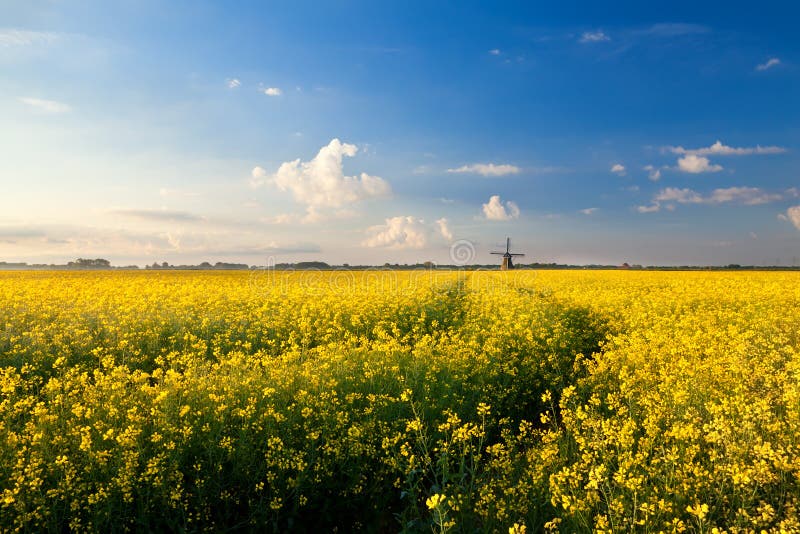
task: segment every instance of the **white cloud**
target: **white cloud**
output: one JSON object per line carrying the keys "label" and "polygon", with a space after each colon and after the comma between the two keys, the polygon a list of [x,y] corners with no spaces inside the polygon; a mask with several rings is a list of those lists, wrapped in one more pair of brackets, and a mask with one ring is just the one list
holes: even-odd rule
{"label": "white cloud", "polygon": [[581,213],[585,215],[591,215],[595,213],[599,208],[593,207],[592,208],[588,208],[580,210],[580,214]]}
{"label": "white cloud", "polygon": [[714,189],[710,195],[704,196],[692,189],[668,188],[662,189],[654,198],[654,205],[663,202],[676,202],[680,204],[711,204],[734,203],[749,205],[758,205],[781,200],[782,195],[766,192],[759,188],[751,187],[731,187]]}
{"label": "white cloud", "polygon": [[717,172],[723,170],[722,166],[715,164],[711,164],[708,158],[691,154],[687,154],[687,155],[678,159],[678,168],[680,171],[689,173],[696,174],[707,172]]}
{"label": "white cloud", "polygon": [[656,168],[652,165],[647,165],[642,168],[648,172],[648,178],[652,181],[656,181],[660,180],[661,176],[661,169]]}
{"label": "white cloud", "polygon": [[787,209],[786,215],[784,216],[784,220],[788,220],[800,231],[800,206],[794,206]]}
{"label": "white cloud", "polygon": [[282,95],[282,90],[276,87],[269,87],[262,90],[265,95],[270,96],[278,96]]}
{"label": "white cloud", "polygon": [[258,187],[266,184],[269,180],[269,174],[263,167],[257,166],[252,169],[251,173],[251,177],[250,184],[254,187]]}
{"label": "white cloud", "polygon": [[727,188],[715,189],[707,200],[710,203],[740,202],[746,205],[758,205],[781,200],[782,196],[779,194],[768,193],[758,188],[750,187],[731,187]]}
{"label": "white cloud", "polygon": [[25,46],[40,44],[47,44],[57,39],[59,34],[55,33],[16,29],[0,29],[0,47]]}
{"label": "white cloud", "polygon": [[318,220],[322,215],[319,209],[348,207],[355,203],[371,198],[388,196],[391,192],[389,184],[382,178],[363,173],[357,176],[344,176],[342,158],[355,156],[358,149],[355,145],[340,142],[339,139],[332,139],[328,145],[321,148],[318,153],[311,161],[303,162],[299,159],[281,164],[277,171],[271,177],[263,167],[255,167],[252,172],[251,185],[258,186],[272,182],[279,190],[291,192],[295,201],[307,206],[309,221]]}
{"label": "white cloud", "polygon": [[675,154],[686,155],[706,156],[715,155],[723,156],[738,155],[754,155],[777,154],[786,152],[785,148],[777,146],[763,146],[757,145],[754,147],[733,147],[725,145],[718,139],[715,143],[708,147],[693,149],[687,149],[681,146],[670,146],[665,149]]}
{"label": "white cloud", "polygon": [[637,212],[642,213],[649,213],[656,212],[660,211],[660,207],[661,207],[659,202],[654,202],[648,206],[641,205],[643,206],[637,206]]}
{"label": "white cloud", "polygon": [[657,202],[663,202],[674,201],[680,203],[703,203],[703,198],[699,193],[687,188],[682,189],[669,187],[664,189],[663,189],[655,196],[654,201]]}
{"label": "white cloud", "polygon": [[494,55],[496,56],[501,54],[501,51],[498,49],[497,48],[489,50],[489,54]]}
{"label": "white cloud", "polygon": [[515,165],[507,164],[481,163],[476,163],[474,164],[466,165],[456,168],[448,169],[447,173],[462,173],[479,174],[483,176],[501,176],[519,173],[521,169]]}
{"label": "white cloud", "polygon": [[454,236],[453,236],[452,232],[449,227],[447,218],[442,218],[435,221],[438,227],[439,233],[448,241],[452,241]]}
{"label": "white cloud", "polygon": [[493,195],[490,198],[488,203],[482,205],[482,209],[485,217],[488,220],[500,221],[514,219],[518,218],[521,212],[515,202],[509,201],[504,204],[501,200],[499,195]]}
{"label": "white cloud", "polygon": [[235,78],[231,78],[231,79],[226,80],[226,85],[227,83],[228,88],[233,89],[240,87],[241,83],[239,79]]}
{"label": "white cloud", "polygon": [[756,65],[756,71],[765,71],[773,67],[777,66],[781,64],[780,58],[770,58],[765,63]]}
{"label": "white cloud", "polygon": [[71,108],[69,105],[59,102],[51,100],[40,99],[31,97],[20,97],[19,101],[41,112],[51,114],[57,114],[69,112]]}
{"label": "white cloud", "polygon": [[600,30],[596,31],[584,32],[581,36],[579,40],[582,43],[595,43],[599,42],[610,41],[610,37]]}
{"label": "white cloud", "polygon": [[411,216],[398,216],[385,219],[385,224],[372,226],[366,230],[370,236],[362,242],[362,246],[373,248],[377,247],[398,249],[405,248],[424,248],[428,242],[428,235],[430,231],[422,219]]}
{"label": "white cloud", "polygon": [[447,219],[442,217],[431,224],[420,218],[409,216],[398,216],[385,219],[384,224],[369,227],[366,232],[369,236],[362,242],[362,246],[372,248],[417,249],[423,248],[431,242],[443,239],[449,242],[454,238]]}
{"label": "white cloud", "polygon": [[619,163],[614,163],[611,167],[610,171],[620,176],[625,176],[626,172],[626,170],[625,166]]}

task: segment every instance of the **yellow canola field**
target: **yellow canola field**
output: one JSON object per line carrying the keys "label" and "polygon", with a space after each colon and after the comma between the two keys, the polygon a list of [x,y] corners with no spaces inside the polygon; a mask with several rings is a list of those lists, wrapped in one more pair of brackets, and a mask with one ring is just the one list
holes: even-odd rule
{"label": "yellow canola field", "polygon": [[426,532],[640,531],[645,532],[800,532],[800,273],[587,271],[421,272],[118,272],[0,272],[0,531],[252,530],[280,532],[346,530]]}

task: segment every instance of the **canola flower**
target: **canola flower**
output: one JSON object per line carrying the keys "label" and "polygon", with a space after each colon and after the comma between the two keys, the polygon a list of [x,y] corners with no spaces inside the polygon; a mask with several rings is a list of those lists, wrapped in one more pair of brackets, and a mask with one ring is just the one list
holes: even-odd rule
{"label": "canola flower", "polygon": [[255,272],[3,272],[0,282],[0,531],[214,530],[331,530],[536,532],[799,532],[800,462],[800,279],[795,273],[531,272]]}

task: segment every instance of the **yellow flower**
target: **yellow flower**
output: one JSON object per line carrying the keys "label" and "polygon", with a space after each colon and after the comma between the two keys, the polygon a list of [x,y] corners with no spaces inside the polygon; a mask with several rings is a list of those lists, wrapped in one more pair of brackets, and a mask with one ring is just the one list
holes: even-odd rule
{"label": "yellow flower", "polygon": [[431,510],[437,509],[444,504],[447,498],[445,495],[439,494],[434,494],[426,500],[426,506]]}

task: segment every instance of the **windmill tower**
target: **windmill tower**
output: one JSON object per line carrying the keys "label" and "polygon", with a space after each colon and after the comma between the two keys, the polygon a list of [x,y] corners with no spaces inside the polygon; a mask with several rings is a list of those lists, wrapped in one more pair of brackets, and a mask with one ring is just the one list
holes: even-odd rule
{"label": "windmill tower", "polygon": [[512,257],[517,256],[525,256],[521,253],[510,253],[510,238],[507,237],[506,248],[506,252],[491,252],[491,254],[498,255],[502,255],[502,261],[501,270],[510,270],[514,268],[512,260]]}

